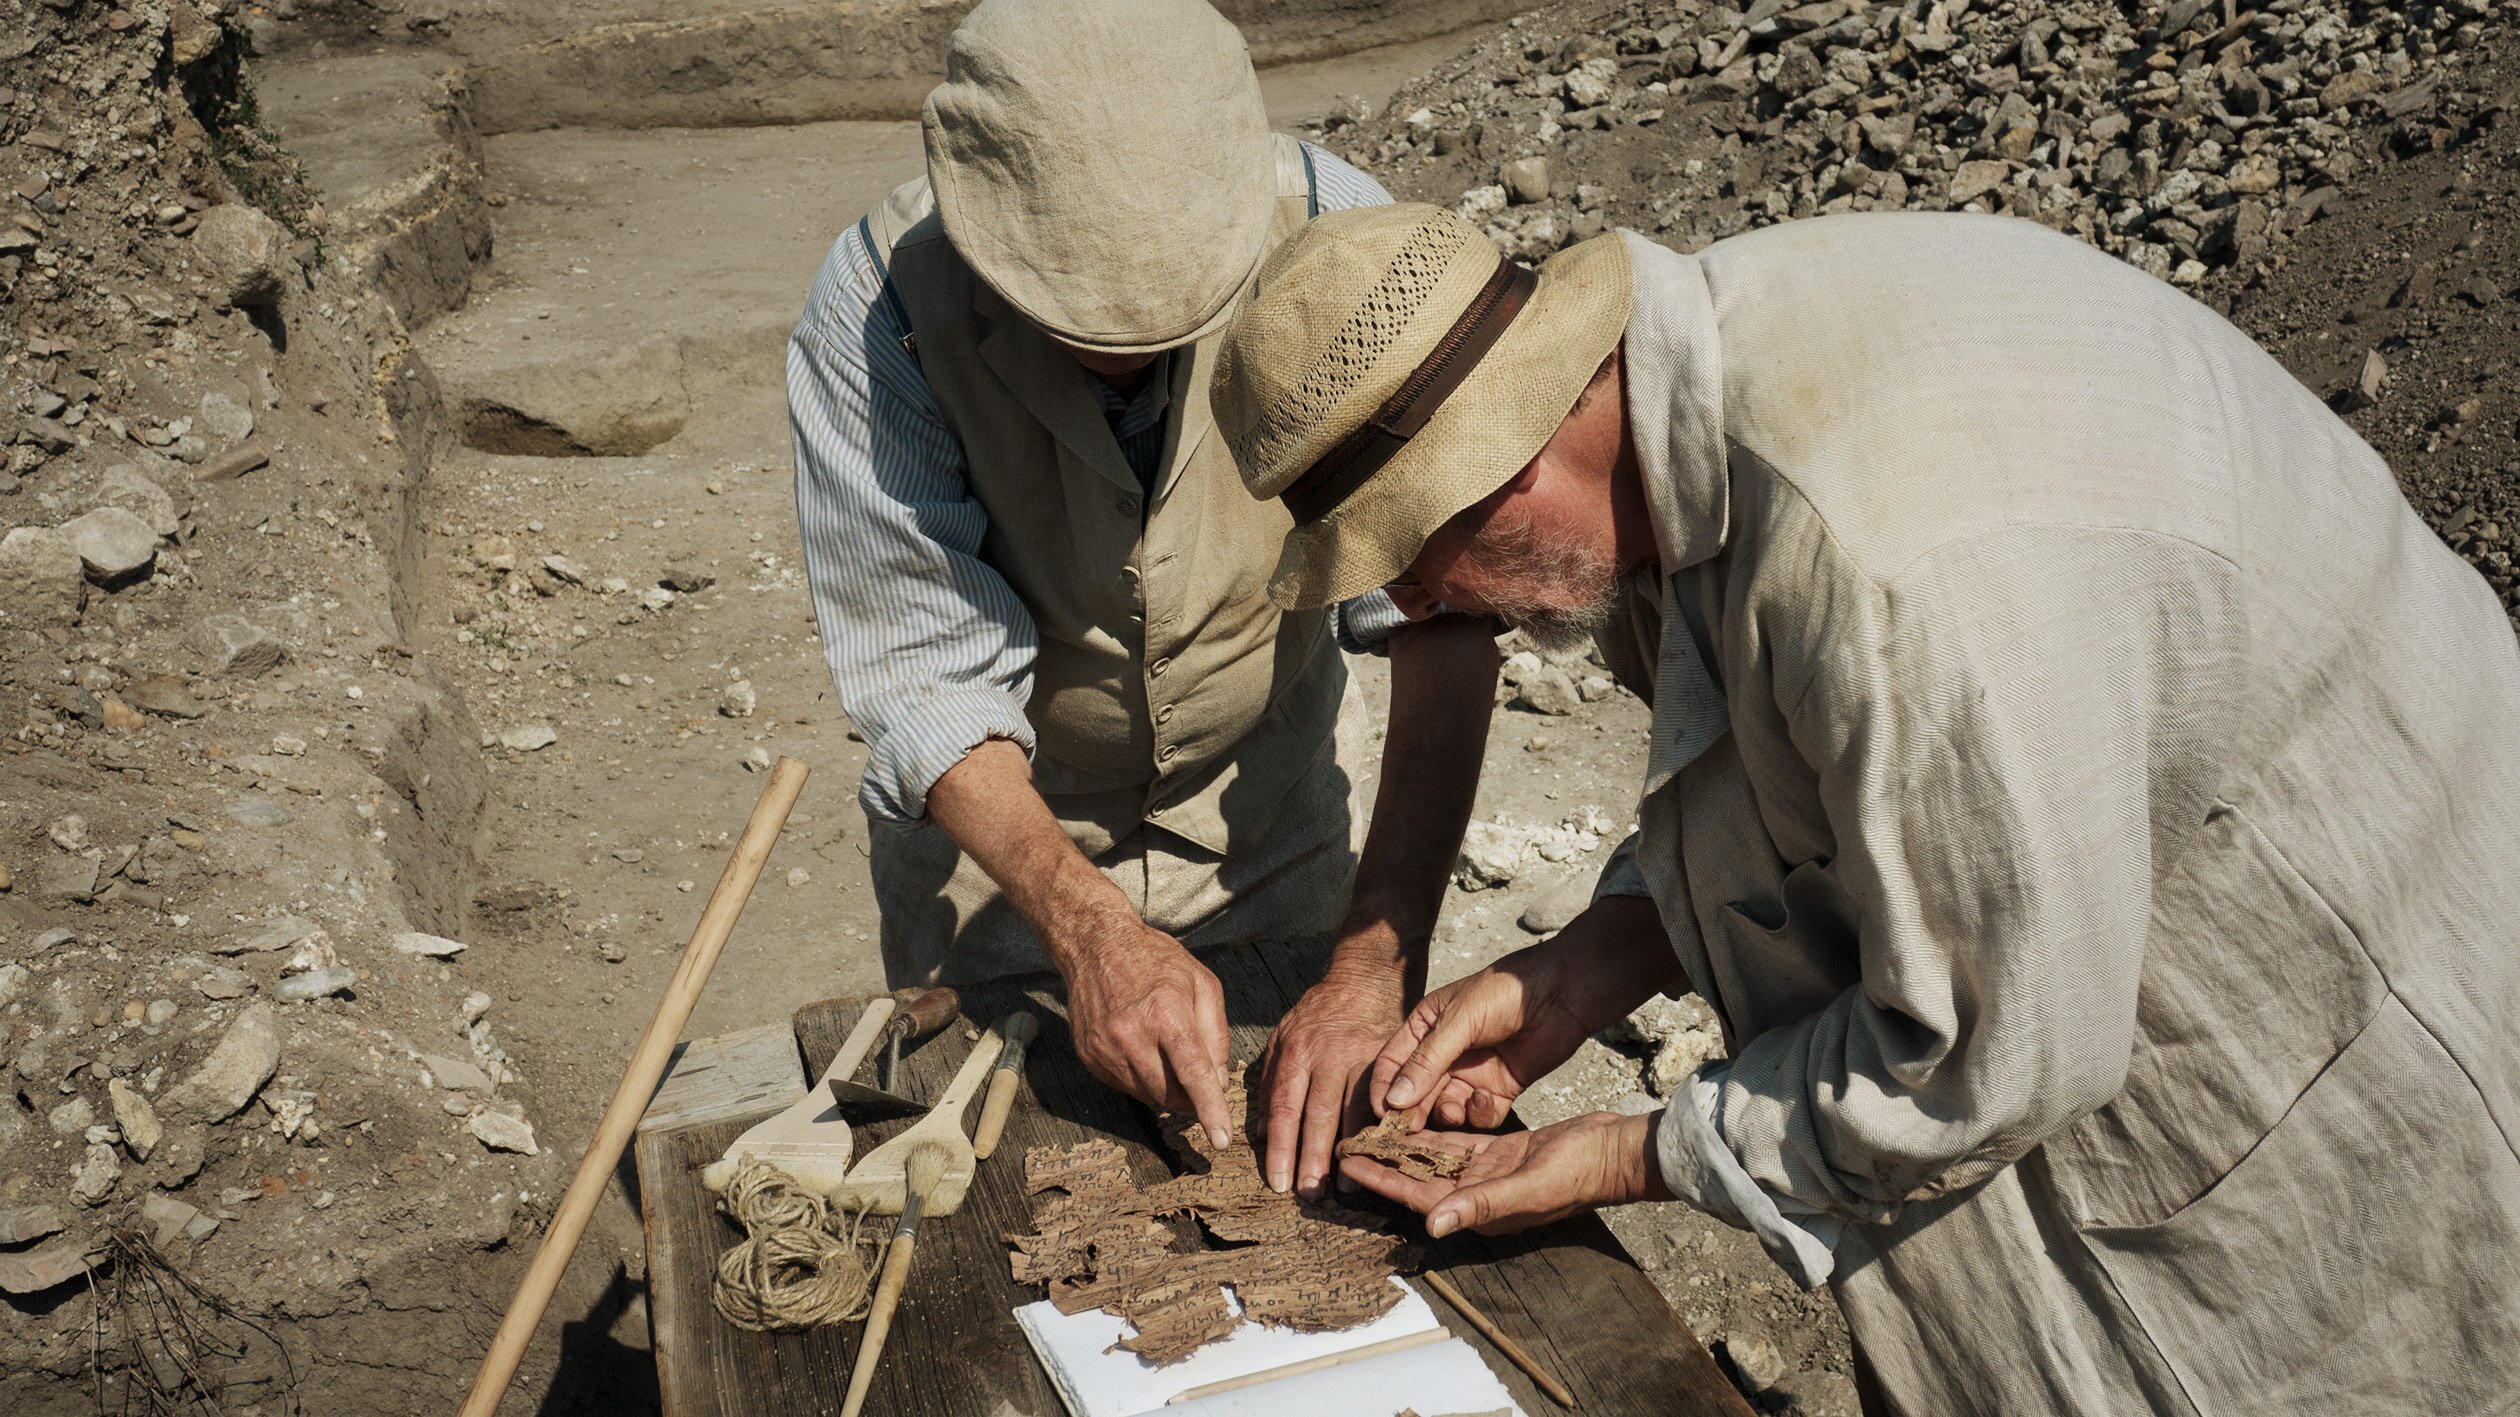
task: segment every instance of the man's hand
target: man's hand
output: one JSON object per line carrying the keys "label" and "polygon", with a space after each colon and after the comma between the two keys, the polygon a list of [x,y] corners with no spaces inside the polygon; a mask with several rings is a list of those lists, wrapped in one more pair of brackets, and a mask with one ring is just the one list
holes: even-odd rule
{"label": "man's hand", "polygon": [[1096,1078],[1161,1110],[1192,1110],[1213,1140],[1232,1137],[1224,1080],[1230,1045],[1222,990],[1216,976],[1173,938],[1130,917],[1113,922],[1090,941],[1076,942],[1058,952],[1068,984],[1069,1020],[1080,1059]]}
{"label": "man's hand", "polygon": [[1557,1001],[1560,956],[1549,946],[1533,946],[1428,995],[1389,1038],[1372,1064],[1368,1099],[1374,1109],[1407,1109],[1413,1129],[1430,1124],[1488,1129],[1502,1125],[1519,1093],[1570,1057],[1593,1030]]}
{"label": "man's hand", "polygon": [[1282,1192],[1294,1185],[1307,1199],[1317,1197],[1330,1172],[1333,1149],[1339,1138],[1374,1120],[1362,1086],[1380,1049],[1402,1020],[1401,982],[1390,972],[1334,973],[1307,991],[1277,1026],[1263,1056],[1260,1095],[1267,1099],[1265,1174],[1271,1187]]}
{"label": "man's hand", "polygon": [[1470,1158],[1459,1177],[1418,1181],[1376,1160],[1350,1156],[1341,1163],[1343,1173],[1369,1190],[1424,1213],[1429,1237],[1439,1239],[1464,1227],[1481,1234],[1502,1234],[1550,1223],[1577,1212],[1634,1201],[1671,1199],[1654,1156],[1655,1115],[1628,1116],[1604,1112],[1582,1115],[1537,1131],[1502,1133],[1427,1133],[1422,1139]]}
{"label": "man's hand", "polygon": [[1368,1098],[1374,1110],[1404,1109],[1414,1125],[1490,1128],[1502,1125],[1519,1093],[1564,1062],[1595,1031],[1624,1016],[1680,974],[1651,902],[1642,897],[1611,897],[1599,902],[1549,942],[1523,949],[1426,997],[1385,1045],[1373,1065]]}
{"label": "man's hand", "polygon": [[1124,893],[1071,843],[1032,783],[1028,758],[1014,743],[992,739],[975,748],[934,783],[927,800],[929,815],[982,867],[1036,932],[1068,986],[1071,1025],[1081,1059],[1097,1078],[1160,1109],[1191,1109],[1215,1139],[1232,1136],[1222,1080],[1229,1046],[1221,986],[1172,936],[1146,926]]}

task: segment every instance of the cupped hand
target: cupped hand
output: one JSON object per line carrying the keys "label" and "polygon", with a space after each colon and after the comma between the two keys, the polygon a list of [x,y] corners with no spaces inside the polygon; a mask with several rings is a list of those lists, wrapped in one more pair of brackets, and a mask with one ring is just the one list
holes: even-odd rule
{"label": "cupped hand", "polygon": [[1380,1051],[1402,1020],[1401,979],[1335,974],[1310,988],[1278,1024],[1263,1056],[1259,1096],[1267,1099],[1265,1174],[1272,1189],[1284,1192],[1292,1186],[1308,1198],[1317,1197],[1330,1173],[1336,1141],[1374,1120],[1363,1086]]}
{"label": "cupped hand", "polygon": [[1538,1226],[1602,1206],[1671,1198],[1654,1159],[1654,1115],[1629,1116],[1605,1112],[1582,1115],[1538,1130],[1501,1133],[1426,1132],[1420,1139],[1469,1158],[1459,1177],[1417,1180],[1384,1163],[1362,1157],[1344,1158],[1342,1172],[1367,1189],[1425,1214],[1427,1235],[1438,1239],[1464,1228],[1483,1234],[1502,1234]]}
{"label": "cupped hand", "polygon": [[1591,1032],[1591,1026],[1568,1009],[1560,996],[1563,965],[1551,946],[1534,946],[1431,993],[1414,1008],[1372,1061],[1368,1100],[1373,1110],[1407,1110],[1413,1127],[1435,1124],[1491,1128],[1502,1125],[1519,1093],[1569,1058]]}
{"label": "cupped hand", "polygon": [[1484,970],[1428,995],[1376,1058],[1368,1091],[1374,1109],[1408,1111],[1412,1125],[1500,1127],[1520,1092],[1568,1059],[1589,1035],[1625,1016],[1662,988],[1684,982],[1652,902],[1644,897],[1610,896],[1600,900],[1551,940],[1507,956]]}
{"label": "cupped hand", "polygon": [[1160,1110],[1192,1110],[1212,1139],[1232,1137],[1224,1085],[1230,1045],[1222,989],[1215,975],[1172,937],[1133,919],[1101,929],[1094,939],[1067,953],[1069,1020],[1080,1061],[1099,1080]]}

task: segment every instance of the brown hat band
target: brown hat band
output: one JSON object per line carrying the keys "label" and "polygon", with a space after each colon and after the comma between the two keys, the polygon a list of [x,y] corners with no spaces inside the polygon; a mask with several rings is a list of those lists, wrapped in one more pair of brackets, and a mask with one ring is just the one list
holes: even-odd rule
{"label": "brown hat band", "polygon": [[1385,465],[1421,430],[1443,403],[1471,373],[1528,302],[1538,283],[1537,275],[1500,254],[1497,269],[1435,347],[1374,414],[1291,483],[1280,496],[1301,526],[1317,522],[1334,510]]}

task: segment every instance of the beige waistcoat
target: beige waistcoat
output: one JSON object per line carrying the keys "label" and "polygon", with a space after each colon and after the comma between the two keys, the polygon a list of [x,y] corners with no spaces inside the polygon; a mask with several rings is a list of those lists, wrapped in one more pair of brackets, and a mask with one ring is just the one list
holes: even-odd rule
{"label": "beige waistcoat", "polygon": [[[1347,680],[1323,612],[1281,613],[1268,601],[1267,582],[1291,519],[1277,502],[1256,502],[1242,488],[1231,453],[1214,432],[1207,394],[1214,339],[1172,355],[1167,439],[1150,514],[1138,479],[1121,456],[1087,376],[1070,354],[978,281],[947,239],[923,177],[899,188],[868,222],[912,328],[920,368],[966,458],[969,487],[989,519],[980,555],[1028,606],[1040,638],[1027,714],[1039,737],[1033,763],[1036,784],[1080,850],[1096,857],[1144,821],[1223,854],[1233,838],[1266,831],[1291,788],[1329,749]],[[1297,144],[1279,136],[1279,211],[1272,242],[1292,234],[1308,218],[1307,179]]]}

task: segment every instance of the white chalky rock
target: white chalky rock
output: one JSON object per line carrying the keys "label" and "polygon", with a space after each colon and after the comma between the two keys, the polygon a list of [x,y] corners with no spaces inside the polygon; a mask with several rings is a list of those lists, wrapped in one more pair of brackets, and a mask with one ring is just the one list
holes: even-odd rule
{"label": "white chalky rock", "polygon": [[465,1059],[423,1054],[417,1059],[427,1071],[436,1086],[451,1091],[487,1094],[494,1090],[494,1083],[487,1073],[475,1063]]}
{"label": "white chalky rock", "polygon": [[512,727],[499,733],[497,743],[510,750],[524,752],[540,750],[556,742],[558,735],[551,725],[536,723]]}
{"label": "white chalky rock", "polygon": [[217,1122],[242,1109],[274,1074],[281,1056],[274,1009],[265,1002],[244,1009],[200,1066],[162,1098],[162,1112],[179,1121]]}
{"label": "white chalky rock", "polygon": [[17,527],[0,539],[0,585],[8,588],[5,598],[0,598],[0,621],[36,625],[67,625],[76,621],[83,605],[86,579],[82,563],[69,538],[54,528]]}
{"label": "white chalky rock", "polygon": [[242,308],[266,307],[277,303],[294,282],[295,265],[287,256],[288,233],[264,212],[248,205],[231,203],[212,207],[201,214],[191,239],[194,258],[209,278],[213,295],[222,303]]}
{"label": "white chalky rock", "polygon": [[757,696],[753,684],[748,679],[737,681],[726,686],[720,695],[719,712],[728,718],[750,718],[754,716],[757,706]]}
{"label": "white chalky rock", "polygon": [[124,507],[108,506],[93,510],[58,527],[79,557],[88,578],[99,585],[114,586],[145,574],[154,563],[159,537],[147,521]]}
{"label": "white chalky rock", "polygon": [[135,1159],[145,1163],[163,1139],[164,1129],[148,1099],[121,1079],[112,1079],[107,1086],[113,1111],[125,1145]]}
{"label": "white chalky rock", "polygon": [[100,1204],[111,1196],[121,1176],[121,1163],[113,1147],[100,1143],[94,1143],[87,1146],[83,1161],[73,1169],[70,1178],[73,1197],[82,1205],[92,1207]]}
{"label": "white chalky rock", "polygon": [[352,967],[335,965],[310,970],[284,978],[274,990],[275,996],[284,1001],[304,1001],[340,994],[350,989],[357,981],[357,973]]}
{"label": "white chalky rock", "polygon": [[207,617],[195,626],[195,637],[210,660],[214,672],[254,676],[276,667],[286,659],[286,648],[279,639],[239,614],[221,614]]}
{"label": "white chalky rock", "polygon": [[428,958],[448,958],[465,950],[467,946],[462,942],[423,932],[405,932],[395,936],[392,941],[393,948],[406,955]]}
{"label": "white chalky rock", "polygon": [[315,935],[319,928],[314,922],[292,915],[284,915],[252,927],[232,940],[216,947],[216,952],[223,955],[274,952],[297,945]]}
{"label": "white chalky rock", "polygon": [[531,1125],[522,1118],[487,1110],[471,1114],[466,1123],[466,1130],[490,1150],[520,1153],[530,1156],[539,1154]]}

